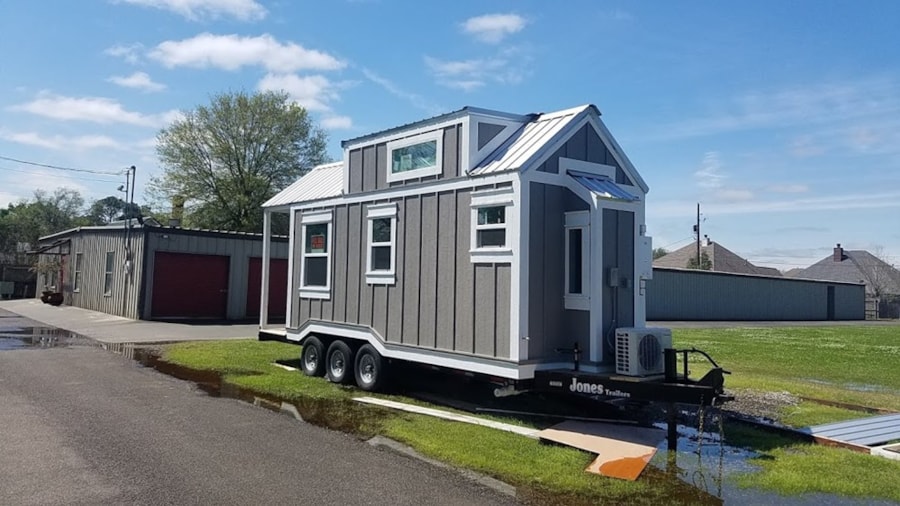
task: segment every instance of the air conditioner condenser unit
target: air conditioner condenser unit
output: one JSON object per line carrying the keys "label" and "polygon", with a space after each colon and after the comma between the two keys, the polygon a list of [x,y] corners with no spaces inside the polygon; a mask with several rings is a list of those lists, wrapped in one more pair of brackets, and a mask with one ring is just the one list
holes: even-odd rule
{"label": "air conditioner condenser unit", "polygon": [[672,347],[672,339],[671,330],[666,328],[618,328],[615,334],[616,373],[628,376],[647,376],[664,374],[664,350]]}

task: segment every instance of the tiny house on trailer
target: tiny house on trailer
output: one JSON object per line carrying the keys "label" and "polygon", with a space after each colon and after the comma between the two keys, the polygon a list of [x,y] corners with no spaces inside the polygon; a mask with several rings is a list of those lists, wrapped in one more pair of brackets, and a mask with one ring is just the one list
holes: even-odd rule
{"label": "tiny house on trailer", "polygon": [[[709,402],[721,385],[688,384],[674,373],[675,355],[664,360],[664,349],[671,348],[671,335],[666,329],[645,329],[645,281],[651,277],[651,239],[645,233],[645,198],[649,188],[605,126],[596,107],[587,105],[550,113],[520,115],[469,107],[443,115],[342,142],[343,161],[319,166],[265,203],[264,249],[269,244],[271,213],[289,213],[290,220],[287,313],[286,328],[270,328],[266,319],[268,299],[261,301],[260,338],[303,344],[302,361],[306,374],[325,374],[334,382],[356,382],[362,389],[376,389],[390,361],[399,360],[485,375],[510,387],[542,388],[616,397],[646,397],[651,382],[666,383],[688,401]],[[269,280],[266,248],[262,279]]]}

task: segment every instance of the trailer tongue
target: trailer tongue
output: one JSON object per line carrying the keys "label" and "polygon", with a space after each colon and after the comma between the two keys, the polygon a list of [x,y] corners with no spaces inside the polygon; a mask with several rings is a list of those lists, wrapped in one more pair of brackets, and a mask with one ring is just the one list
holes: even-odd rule
{"label": "trailer tongue", "polygon": [[[576,358],[571,369],[559,369],[535,371],[533,390],[550,393],[580,395],[605,400],[627,399],[631,401],[656,402],[666,403],[668,416],[668,448],[673,451],[677,446],[677,433],[676,404],[685,404],[703,407],[720,405],[732,398],[724,394],[724,375],[731,373],[722,368],[706,353],[695,348],[687,349],[665,348],[664,353],[664,369],[661,375],[636,376],[582,371],[577,358],[580,353],[574,353]],[[712,366],[702,378],[696,380],[689,378],[688,359],[689,354],[698,354],[705,358]]]}

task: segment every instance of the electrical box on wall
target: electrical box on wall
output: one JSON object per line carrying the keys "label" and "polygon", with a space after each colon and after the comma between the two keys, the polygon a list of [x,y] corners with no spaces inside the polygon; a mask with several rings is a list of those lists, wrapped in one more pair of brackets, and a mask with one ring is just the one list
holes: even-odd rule
{"label": "electrical box on wall", "polygon": [[608,286],[613,287],[619,287],[619,269],[616,267],[612,267],[608,269],[607,282]]}
{"label": "electrical box on wall", "polygon": [[635,267],[637,279],[641,279],[648,280],[653,278],[652,257],[652,237],[646,236],[639,236],[635,245],[636,255],[636,263]]}

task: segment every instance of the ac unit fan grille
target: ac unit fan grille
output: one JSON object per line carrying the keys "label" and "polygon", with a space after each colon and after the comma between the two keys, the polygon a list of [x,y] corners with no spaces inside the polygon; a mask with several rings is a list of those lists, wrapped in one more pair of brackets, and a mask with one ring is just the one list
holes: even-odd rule
{"label": "ac unit fan grille", "polygon": [[659,365],[662,355],[662,349],[659,340],[656,336],[648,334],[642,337],[638,346],[638,359],[641,367],[645,370],[655,370]]}

